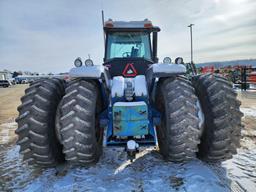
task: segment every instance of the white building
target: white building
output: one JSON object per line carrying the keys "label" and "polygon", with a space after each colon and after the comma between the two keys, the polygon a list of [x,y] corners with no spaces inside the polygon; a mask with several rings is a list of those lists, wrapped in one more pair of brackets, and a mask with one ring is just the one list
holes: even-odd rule
{"label": "white building", "polygon": [[11,72],[10,72],[6,70],[7,71],[3,70],[5,71],[0,71],[0,80],[7,80],[12,78],[12,76]]}

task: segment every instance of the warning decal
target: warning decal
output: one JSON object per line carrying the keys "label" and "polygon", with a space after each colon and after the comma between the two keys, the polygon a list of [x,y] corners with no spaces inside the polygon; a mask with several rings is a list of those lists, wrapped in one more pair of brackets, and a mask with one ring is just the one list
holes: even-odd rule
{"label": "warning decal", "polygon": [[125,68],[122,73],[123,76],[126,77],[135,77],[137,74],[137,72],[135,68],[134,67],[133,63],[128,63],[125,67]]}

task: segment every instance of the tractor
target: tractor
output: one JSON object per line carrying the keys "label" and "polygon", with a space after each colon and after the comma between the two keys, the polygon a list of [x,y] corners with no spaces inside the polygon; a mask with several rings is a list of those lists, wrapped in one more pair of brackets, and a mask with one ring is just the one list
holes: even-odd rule
{"label": "tractor", "polygon": [[208,162],[217,162],[231,158],[239,146],[242,125],[241,120],[242,114],[239,108],[241,103],[236,98],[237,94],[232,90],[232,84],[223,77],[217,74],[188,74],[187,69],[181,57],[176,58],[174,62],[168,57],[164,58],[163,62],[159,62],[157,55],[157,39],[160,28],[153,25],[151,21],[146,19],[142,21],[131,21],[127,22],[109,20],[104,23],[105,50],[104,61],[102,65],[94,65],[92,59],[87,59],[84,65],[81,58],[77,58],[74,62],[75,67],[69,71],[70,81],[66,81],[56,78],[41,79],[30,84],[21,100],[22,104],[18,107],[19,115],[16,120],[18,124],[16,132],[18,136],[17,144],[20,145],[20,151],[26,163],[46,167],[56,166],[59,162],[67,162],[74,165],[90,166],[98,162],[103,151],[103,146],[123,146],[127,154],[128,159],[133,161],[140,146],[156,146],[163,159],[174,162],[184,162],[198,158]]}

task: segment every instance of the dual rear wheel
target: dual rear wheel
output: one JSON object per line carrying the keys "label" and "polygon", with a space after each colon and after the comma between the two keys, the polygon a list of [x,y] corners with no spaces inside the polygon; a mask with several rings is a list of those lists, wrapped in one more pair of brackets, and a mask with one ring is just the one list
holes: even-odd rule
{"label": "dual rear wheel", "polygon": [[22,104],[18,107],[19,115],[16,121],[18,123],[18,127],[15,132],[18,134],[18,139],[17,144],[20,145],[20,151],[23,155],[23,159],[27,161],[30,164],[35,164],[41,166],[47,166],[45,167],[53,166],[62,161],[64,157],[62,153],[62,146],[58,141],[56,137],[55,130],[55,116],[57,107],[65,92],[64,88],[65,86],[65,82],[61,80],[57,79],[43,79],[32,84],[25,91],[25,95],[21,99]]}
{"label": "dual rear wheel", "polygon": [[58,163],[65,161],[75,164],[87,165],[97,162],[102,152],[102,146],[103,132],[99,125],[99,114],[101,111],[101,101],[97,82],[80,79],[72,81],[66,86],[64,81],[57,79],[44,79],[34,83],[30,87],[25,90],[25,95],[21,99],[22,104],[18,108],[19,116],[16,120],[18,124],[16,132],[18,136],[17,144],[20,145],[20,151],[23,155],[23,159],[27,161],[31,164],[48,167],[54,166]]}
{"label": "dual rear wheel", "polygon": [[232,158],[232,155],[237,153],[237,149],[240,145],[241,129],[243,126],[241,123],[241,119],[243,115],[239,108],[240,108],[241,102],[236,99],[237,93],[233,89],[231,83],[221,76],[216,74],[208,74],[197,77],[193,81],[193,83],[199,99],[202,105],[202,108],[205,115],[205,125],[201,139],[198,156],[204,160],[212,162],[221,161]]}
{"label": "dual rear wheel", "polygon": [[[222,77],[214,74],[207,74],[192,78],[192,82],[183,77],[177,77],[165,79],[159,82],[156,100],[156,104],[162,113],[161,125],[157,129],[157,133],[160,151],[164,158],[176,162],[193,159],[197,156],[203,160],[213,162],[222,161],[231,158],[233,154],[236,154],[236,150],[239,146],[242,125],[241,120],[242,114],[239,109],[241,103],[236,98],[237,95],[232,88],[232,84]],[[204,115],[204,124],[202,125],[202,112]]]}
{"label": "dual rear wheel", "polygon": [[[71,81],[67,86],[64,81],[57,79],[44,79],[34,83],[25,91],[25,95],[21,99],[22,103],[18,108],[19,116],[16,120],[18,124],[18,128],[15,133],[18,134],[18,142],[23,158],[31,164],[50,167],[65,160],[73,164],[89,165],[97,162],[102,152],[103,130],[99,125],[99,115],[102,110],[102,99],[99,90],[99,84],[94,81],[79,79]],[[156,128],[160,152],[166,160],[177,162],[187,161],[193,159],[198,156],[207,161],[221,161],[229,158],[236,153],[236,148],[239,147],[239,142],[241,131],[241,120],[242,114],[239,110],[240,103],[236,98],[236,93],[232,90],[232,86],[223,78],[219,76],[207,74],[195,78],[191,81],[184,77],[180,76],[160,80],[157,87],[155,105],[161,113],[161,124]],[[203,125],[202,112],[206,118]]]}

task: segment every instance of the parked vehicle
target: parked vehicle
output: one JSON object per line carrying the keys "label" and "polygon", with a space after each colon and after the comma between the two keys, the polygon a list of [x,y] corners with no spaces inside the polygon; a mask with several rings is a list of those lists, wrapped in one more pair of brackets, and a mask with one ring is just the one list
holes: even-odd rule
{"label": "parked vehicle", "polygon": [[11,85],[9,81],[7,80],[0,80],[0,87],[5,87],[5,88],[10,86]]}

